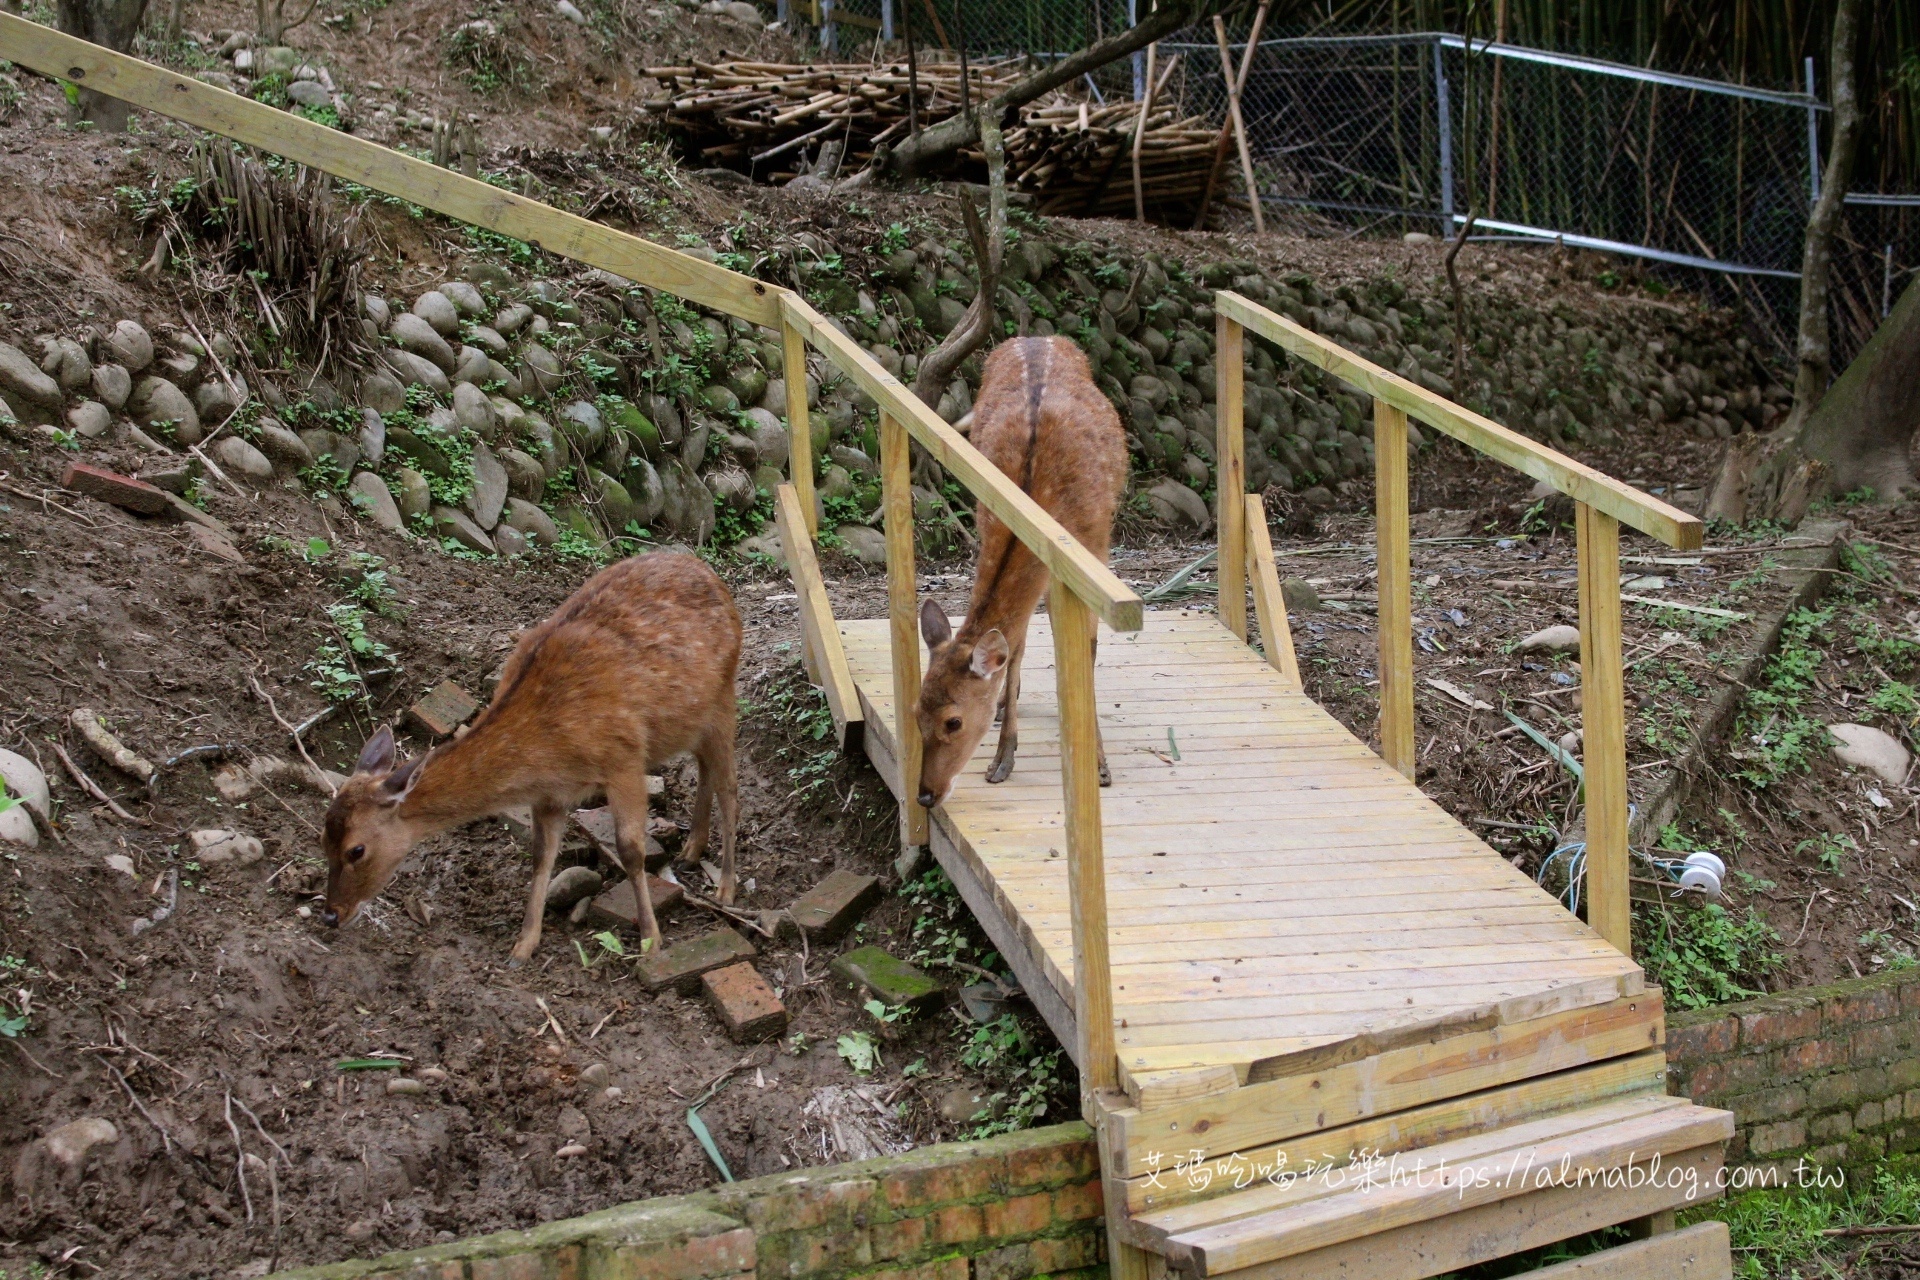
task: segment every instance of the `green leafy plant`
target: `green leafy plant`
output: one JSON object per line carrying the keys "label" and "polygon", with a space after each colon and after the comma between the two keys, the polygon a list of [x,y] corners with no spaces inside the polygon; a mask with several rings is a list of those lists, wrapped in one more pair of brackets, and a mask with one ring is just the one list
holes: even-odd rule
{"label": "green leafy plant", "polygon": [[961,1052],[962,1064],[992,1084],[991,1102],[998,1115],[983,1119],[968,1132],[968,1137],[978,1139],[1028,1128],[1044,1119],[1062,1104],[1068,1086],[1063,1074],[1065,1053],[1058,1049],[1042,1052],[1035,1046],[1015,1015],[1007,1014],[972,1030]]}
{"label": "green leafy plant", "polygon": [[1673,911],[1665,909],[1635,915],[1635,955],[1640,958],[1649,978],[1663,988],[1670,1003],[1679,1008],[1701,1008],[1761,994],[1752,984],[1780,967],[1784,959],[1775,948],[1780,938],[1766,920],[1750,906],[1740,916],[1715,903],[1694,911]]}
{"label": "green leafy plant", "polygon": [[836,1045],[838,1054],[857,1075],[869,1075],[881,1065],[880,1047],[871,1034],[864,1030],[856,1030],[839,1036]]}

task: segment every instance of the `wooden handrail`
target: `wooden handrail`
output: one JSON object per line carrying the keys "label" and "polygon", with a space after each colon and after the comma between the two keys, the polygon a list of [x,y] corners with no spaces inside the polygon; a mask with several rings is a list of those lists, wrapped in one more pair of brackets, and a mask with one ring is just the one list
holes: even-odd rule
{"label": "wooden handrail", "polygon": [[1699,519],[1448,400],[1233,292],[1216,293],[1216,311],[1410,416],[1676,549],[1695,550],[1702,545],[1703,527]]}
{"label": "wooden handrail", "polygon": [[784,291],[780,299],[786,321],[855,382],[946,470],[954,475],[1044,563],[1053,576],[1092,608],[1114,631],[1138,631],[1143,625],[1142,599],[1014,482],[874,360],[871,355],[798,296]]}
{"label": "wooden handrail", "polygon": [[308,166],[650,287],[771,327],[780,325],[777,287],[326,126],[9,14],[0,13],[0,57]]}

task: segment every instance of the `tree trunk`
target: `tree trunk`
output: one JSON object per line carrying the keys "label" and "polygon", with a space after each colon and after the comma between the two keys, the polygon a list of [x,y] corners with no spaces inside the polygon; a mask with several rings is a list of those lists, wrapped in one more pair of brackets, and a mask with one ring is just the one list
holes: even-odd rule
{"label": "tree trunk", "polygon": [[[129,52],[144,15],[147,0],[58,0],[58,27],[66,33],[118,52]],[[126,131],[132,110],[125,102],[77,85],[77,96],[70,105],[70,123],[87,123],[99,131],[118,133]]]}
{"label": "tree trunk", "polygon": [[889,152],[885,165],[887,172],[908,177],[941,162],[959,150],[979,141],[978,118],[990,112],[996,121],[1003,121],[1009,112],[1174,33],[1232,7],[1237,0],[1171,0],[1132,27],[1061,60],[1046,65],[971,112],[961,112],[919,132]]}
{"label": "tree trunk", "polygon": [[1826,465],[1828,491],[1838,494],[1870,489],[1878,500],[1891,502],[1915,482],[1908,454],[1920,418],[1920,277],[1904,290],[1897,306],[1807,419],[1797,445],[1803,454]]}
{"label": "tree trunk", "polygon": [[1831,377],[1829,319],[1832,239],[1850,182],[1861,119],[1855,89],[1855,53],[1859,0],[1840,0],[1836,7],[1831,46],[1832,138],[1828,161],[1821,182],[1820,194],[1810,214],[1804,246],[1794,403],[1784,429],[1797,433],[1826,392]]}

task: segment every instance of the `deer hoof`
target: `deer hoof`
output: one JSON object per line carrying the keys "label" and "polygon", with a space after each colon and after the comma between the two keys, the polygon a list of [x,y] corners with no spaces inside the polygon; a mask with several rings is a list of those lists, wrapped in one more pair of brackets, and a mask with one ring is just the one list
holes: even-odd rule
{"label": "deer hoof", "polygon": [[997,784],[1005,781],[1012,772],[1013,764],[1011,760],[995,759],[985,776],[987,782],[991,784]]}
{"label": "deer hoof", "polygon": [[1112,786],[1112,774],[1108,765],[1103,759],[1099,765],[1098,773],[1100,786],[1104,788]]}
{"label": "deer hoof", "polygon": [[506,964],[506,968],[510,970],[516,970],[522,968],[526,963],[526,959],[516,955],[510,957]]}

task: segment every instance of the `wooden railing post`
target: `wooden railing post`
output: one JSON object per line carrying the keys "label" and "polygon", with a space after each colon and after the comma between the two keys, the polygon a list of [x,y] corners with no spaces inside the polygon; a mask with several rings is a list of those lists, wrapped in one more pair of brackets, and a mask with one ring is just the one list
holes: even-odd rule
{"label": "wooden railing post", "polygon": [[1222,314],[1216,316],[1216,480],[1218,553],[1216,571],[1219,616],[1228,629],[1244,641],[1248,636],[1245,597],[1246,526],[1245,521],[1244,364],[1244,329],[1239,323]]}
{"label": "wooden railing post", "polygon": [[1376,480],[1376,531],[1381,757],[1411,781],[1416,774],[1410,586],[1410,544],[1406,413],[1380,399],[1374,400]]}
{"label": "wooden railing post", "polygon": [[804,336],[791,322],[783,317],[781,326],[784,351],[783,363],[789,433],[789,456],[790,476],[809,534],[818,535],[818,520],[814,490],[814,469],[806,377],[807,348]]}
{"label": "wooden railing post", "polygon": [[1617,520],[1585,503],[1577,503],[1576,514],[1581,649],[1583,749],[1586,841],[1586,893],[1589,923],[1604,939],[1631,956],[1628,847],[1628,808]]}
{"label": "wooden railing post", "polygon": [[1258,627],[1263,649],[1270,663],[1297,692],[1302,686],[1294,646],[1261,495],[1248,493],[1245,497],[1247,551],[1247,571],[1255,602]]}
{"label": "wooden railing post", "polygon": [[1056,665],[1056,689],[1060,719],[1061,763],[1074,962],[1074,984],[1083,1117],[1095,1123],[1094,1096],[1118,1085],[1109,954],[1093,661],[1097,622],[1087,604],[1057,582],[1050,589],[1049,606]]}
{"label": "wooden railing post", "polygon": [[896,753],[900,779],[901,834],[904,846],[915,847],[928,844],[928,812],[916,800],[922,761],[922,745],[914,713],[921,681],[909,438],[906,428],[887,412],[881,412],[879,427],[895,716]]}

